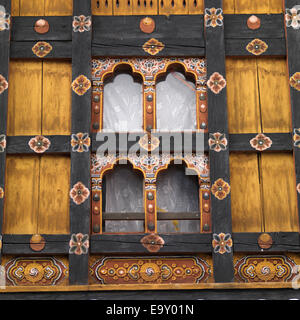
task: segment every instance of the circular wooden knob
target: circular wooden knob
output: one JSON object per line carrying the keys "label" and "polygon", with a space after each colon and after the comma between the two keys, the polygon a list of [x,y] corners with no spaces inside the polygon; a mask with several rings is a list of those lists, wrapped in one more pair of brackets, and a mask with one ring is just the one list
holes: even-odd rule
{"label": "circular wooden knob", "polygon": [[257,16],[253,15],[248,18],[247,23],[248,28],[254,30],[260,28],[260,20]]}
{"label": "circular wooden knob", "polygon": [[152,33],[154,31],[155,27],[155,23],[153,19],[149,17],[144,17],[146,18],[141,19],[140,23],[140,27],[141,31],[143,31],[145,33]]}
{"label": "circular wooden knob", "polygon": [[30,240],[30,246],[33,251],[39,251],[43,250],[45,246],[45,242],[44,238],[40,235],[38,234],[33,234]]}
{"label": "circular wooden knob", "polygon": [[263,233],[259,236],[258,241],[258,246],[259,244],[260,248],[264,249],[268,249],[272,246],[273,240],[272,242],[272,237],[267,233]]}
{"label": "circular wooden knob", "polygon": [[49,30],[49,23],[44,19],[40,19],[36,21],[34,28],[35,31],[40,34],[44,34],[48,32]]}

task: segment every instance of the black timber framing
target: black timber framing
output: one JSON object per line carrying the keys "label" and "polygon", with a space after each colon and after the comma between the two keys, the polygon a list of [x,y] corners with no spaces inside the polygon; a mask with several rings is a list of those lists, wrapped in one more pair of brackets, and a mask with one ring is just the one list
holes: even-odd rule
{"label": "black timber framing", "polygon": [[[152,152],[162,152],[163,145],[163,141],[167,141],[171,152],[195,152],[201,148],[201,150],[208,151],[208,133],[177,133],[173,135],[172,134],[156,133],[155,132],[151,135],[158,137],[160,141],[158,149]],[[111,152],[129,152],[134,146],[138,146],[138,140],[146,134],[143,132],[139,133],[114,133],[112,138],[111,133],[105,133],[98,135],[95,133],[92,134],[92,152],[103,152],[108,149],[107,146],[107,141],[111,138],[113,142],[109,150]],[[230,151],[243,152],[258,152],[250,145],[250,140],[254,138],[258,133],[253,133],[249,134],[229,134],[229,147]],[[263,133],[272,140],[272,145],[264,152],[281,151],[293,151],[292,142],[292,133]],[[125,141],[127,142],[125,146],[120,145]],[[185,145],[185,141],[189,141],[189,145]],[[175,138],[170,138],[171,136]]]}
{"label": "black timber framing", "polygon": [[[73,28],[72,37],[72,77],[73,81],[82,75],[86,77],[86,81],[90,84],[91,66],[91,29],[81,32],[77,32]],[[71,130],[72,134],[85,133],[89,134],[90,130],[91,114],[91,89],[89,88],[84,94],[79,95],[72,89],[72,121]],[[90,229],[90,197],[83,202],[78,204],[70,198],[70,233],[76,235],[80,233],[89,237]],[[70,188],[72,188],[78,183],[80,183],[90,190],[90,151],[86,152],[71,152],[71,179]],[[89,255],[86,253],[80,255],[69,253],[69,284],[74,285],[87,284],[89,271],[88,262]],[[73,0],[73,15],[77,17],[81,15],[91,18],[91,1]]]}
{"label": "black timber framing", "polygon": [[[155,56],[205,56],[205,47],[203,21],[203,15],[171,15],[167,17],[161,16],[150,16],[156,21],[156,30],[150,35],[142,33],[139,28],[140,16],[93,16],[92,56],[137,56],[152,57],[142,49],[143,44],[151,38],[155,38],[164,44],[164,49]],[[54,49],[42,59],[63,58],[72,58],[72,38],[71,17],[39,17],[13,17],[12,22],[11,51],[11,58],[39,58],[32,52],[32,48],[37,41],[48,41]],[[263,55],[285,56],[286,52],[283,22],[283,14],[257,15],[261,20],[261,27],[256,30],[252,30],[247,27],[247,20],[250,15],[244,14],[235,15],[229,14],[224,16],[225,26],[224,34],[225,40],[225,54],[232,56],[253,56],[246,49],[247,44],[253,39],[258,38],[268,43],[268,49]],[[49,22],[50,30],[45,34],[39,34],[34,31],[34,22],[41,18],[45,19]]]}
{"label": "black timber framing", "polygon": [[[208,123],[208,129],[210,134],[221,133],[228,137],[227,97],[226,88],[225,57],[224,28],[223,20],[220,25],[214,26],[208,23],[204,22],[206,26],[205,30],[206,48],[207,77]],[[217,197],[218,193],[211,192],[211,208],[212,230],[213,234],[217,237],[223,234],[232,238],[231,203],[231,193],[227,190],[225,197]],[[229,159],[229,149],[227,148],[219,152],[213,150],[209,150],[210,177],[211,187],[212,191],[213,185],[220,181],[229,188],[230,184]],[[216,246],[212,251],[213,257],[214,278],[216,282],[232,282],[234,277],[233,258],[233,252],[231,247],[225,252],[218,250]],[[222,12],[222,0],[204,0],[205,11],[215,7]],[[216,86],[221,86],[221,81],[223,81],[223,86],[218,91],[211,88],[218,81]],[[212,80],[212,85],[209,84]]]}
{"label": "black timber framing", "polygon": [[[2,242],[2,232],[3,222],[5,190],[5,177],[6,155],[6,150],[5,146],[6,144],[7,122],[8,93],[9,71],[10,44],[10,25],[9,23],[6,29],[0,31],[0,84],[1,82],[0,91],[0,134],[2,146],[0,154],[0,191],[2,195],[0,198],[0,242]],[[10,22],[11,0],[0,0],[0,4],[4,9],[9,22]],[[2,258],[2,253],[0,248],[0,263]]]}
{"label": "black timber framing", "polygon": [[[300,39],[299,26],[296,28],[292,26],[288,26],[285,20],[286,39],[288,74],[290,78],[290,97],[292,116],[292,126],[293,130],[300,129],[300,111],[299,107],[300,103],[300,62],[299,58],[300,46]],[[296,188],[300,182],[300,146],[295,145],[294,143],[293,148],[294,160],[295,164],[296,182],[295,189],[299,190],[297,193],[297,198],[299,223],[300,225],[300,189]],[[292,9],[293,7],[298,6],[298,11],[300,3],[294,0],[285,0],[285,6],[286,10]],[[295,79],[296,85],[298,80],[298,86],[292,86],[291,80],[297,77],[298,74],[298,79],[299,80]]]}

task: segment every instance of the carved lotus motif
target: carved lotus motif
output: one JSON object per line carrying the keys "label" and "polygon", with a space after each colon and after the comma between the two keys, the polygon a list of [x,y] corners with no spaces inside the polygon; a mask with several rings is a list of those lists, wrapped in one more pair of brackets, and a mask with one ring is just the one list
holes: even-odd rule
{"label": "carved lotus motif", "polygon": [[37,42],[32,48],[33,53],[38,57],[42,58],[49,54],[52,50],[52,46],[49,43],[42,41],[41,42]]}
{"label": "carved lotus motif", "polygon": [[247,51],[255,55],[260,55],[265,52],[268,48],[268,45],[263,41],[259,39],[253,39],[246,47]]}
{"label": "carved lotus motif", "polygon": [[225,199],[230,192],[230,187],[228,183],[223,180],[224,179],[219,178],[219,179],[215,181],[215,182],[212,186],[211,191],[214,196],[218,199],[221,200]]}
{"label": "carved lotus motif", "polygon": [[213,234],[213,238],[212,245],[215,253],[221,253],[219,254],[229,253],[231,252],[231,248],[233,244],[233,242],[229,233],[225,234],[223,233],[219,233],[221,234]]}
{"label": "carved lotus motif", "polygon": [[81,182],[77,182],[73,187],[70,192],[70,197],[71,197],[75,204],[79,205],[86,201],[87,198],[89,197],[90,193],[89,189],[85,187],[85,185]]}
{"label": "carved lotus motif", "polygon": [[39,153],[43,153],[48,150],[51,144],[50,140],[42,136],[37,136],[31,139],[30,140],[28,144],[29,146],[34,152]]}
{"label": "carved lotus motif", "polygon": [[155,55],[160,52],[160,51],[164,49],[165,45],[154,38],[153,38],[149,40],[143,45],[143,50],[151,55]]}
{"label": "carved lotus motif", "polygon": [[223,76],[219,73],[218,72],[214,72],[210,77],[207,83],[207,85],[210,89],[210,90],[216,94],[219,94],[226,85],[226,81]]}
{"label": "carved lotus motif", "polygon": [[8,83],[5,78],[1,75],[0,76],[0,94],[2,94],[8,87]]}
{"label": "carved lotus motif", "polygon": [[91,82],[86,76],[82,75],[80,75],[73,81],[71,86],[73,91],[78,95],[81,96],[85,94],[90,88],[91,86]]}

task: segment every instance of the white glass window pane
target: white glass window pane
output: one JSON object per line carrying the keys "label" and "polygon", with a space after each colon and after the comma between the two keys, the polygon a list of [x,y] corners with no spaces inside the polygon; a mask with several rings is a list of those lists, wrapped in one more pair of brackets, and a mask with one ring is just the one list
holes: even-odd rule
{"label": "white glass window pane", "polygon": [[141,131],[143,123],[143,108],[142,99],[143,95],[142,84],[134,81],[133,77],[131,75],[122,73],[115,76],[112,82],[107,83],[104,85],[103,114],[103,130],[110,130],[119,132],[122,131]]}
{"label": "white glass window pane", "polygon": [[[158,211],[163,212],[199,212],[199,191],[198,177],[195,175],[185,175],[185,166],[175,165],[170,165],[168,169],[160,172],[157,179],[157,197]],[[158,232],[164,233],[175,232],[187,232],[185,233],[199,232],[200,221],[195,220],[185,221],[181,220],[169,221],[162,221],[158,221]]]}
{"label": "white glass window pane", "polygon": [[196,99],[195,84],[192,82],[187,80],[183,74],[178,72],[170,72],[167,76],[165,80],[158,82],[156,86],[156,103],[157,125],[157,129],[162,130],[180,131],[189,129],[193,130],[197,128],[196,117]]}
{"label": "white glass window pane", "polygon": [[[143,177],[141,173],[134,170],[131,165],[119,164],[113,170],[108,172],[105,174],[106,192],[106,205],[105,209],[106,213],[113,212],[121,212],[125,213],[136,212],[144,212],[143,195]],[[144,232],[144,221],[107,221],[105,224],[105,232]]]}

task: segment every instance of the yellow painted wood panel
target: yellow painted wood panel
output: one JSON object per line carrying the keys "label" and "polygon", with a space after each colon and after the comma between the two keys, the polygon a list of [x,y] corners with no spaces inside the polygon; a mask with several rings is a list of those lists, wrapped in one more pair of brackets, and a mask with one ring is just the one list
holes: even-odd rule
{"label": "yellow painted wood panel", "polygon": [[40,199],[38,222],[38,234],[60,234],[69,233],[69,208],[70,162],[70,157],[66,156],[49,155],[41,157],[40,174],[40,191],[39,195]]}
{"label": "yellow painted wood panel", "polygon": [[132,12],[133,15],[156,15],[158,11],[158,9],[157,0],[132,0],[133,7]]}
{"label": "yellow painted wood panel", "polygon": [[260,101],[263,132],[288,132],[292,131],[291,118],[291,111],[289,95],[288,75],[287,72],[286,62],[285,58],[258,58],[257,60],[259,81]]}
{"label": "yellow painted wood panel", "polygon": [[113,14],[116,15],[132,15],[132,10],[133,5],[132,4],[133,0],[113,0]]}
{"label": "yellow painted wood panel", "polygon": [[295,173],[294,162],[292,154],[286,153],[262,153],[261,158],[262,184],[263,188],[265,232],[280,231],[298,231],[298,219],[297,206],[295,182]]}
{"label": "yellow painted wood panel", "polygon": [[20,15],[23,16],[35,16],[44,15],[45,13],[45,5],[44,7],[45,0],[20,0]]}
{"label": "yellow painted wood panel", "polygon": [[234,14],[235,12],[235,0],[223,0],[223,10],[224,14]]}
{"label": "yellow painted wood panel", "polygon": [[284,12],[283,7],[283,1],[281,0],[269,0],[269,12],[267,13],[282,13]]}
{"label": "yellow painted wood panel", "polygon": [[8,112],[7,135],[30,135],[41,134],[41,107],[42,103],[41,99],[42,89],[42,62],[38,61],[34,61],[12,60],[9,65],[10,73],[10,81],[8,93]]}
{"label": "yellow painted wood panel", "polygon": [[95,15],[113,15],[113,0],[91,0],[92,14]]}
{"label": "yellow painted wood panel", "polygon": [[204,1],[202,0],[188,0],[189,8],[189,14],[203,14],[204,10]]}
{"label": "yellow painted wood panel", "polygon": [[11,15],[14,16],[19,16],[20,14],[20,0],[11,0]]}
{"label": "yellow painted wood panel", "polygon": [[72,73],[71,62],[65,61],[43,61],[43,100],[42,123],[42,135],[69,135],[71,132],[71,90],[70,90],[72,79]]}
{"label": "yellow painted wood panel", "polygon": [[226,68],[227,90],[228,119],[229,129],[229,133],[251,133],[260,132],[261,128],[260,123],[260,113],[259,106],[258,87],[256,61],[254,59],[234,58],[226,58]]}
{"label": "yellow painted wood panel", "polygon": [[73,13],[73,0],[44,0],[45,2],[45,15],[53,16],[57,16],[72,15]]}
{"label": "yellow painted wood panel", "polygon": [[269,0],[235,0],[235,13],[243,14],[250,13],[255,13],[259,14],[268,13],[269,11]]}
{"label": "yellow painted wood panel", "polygon": [[189,12],[189,8],[188,1],[190,0],[159,0],[159,5],[158,3],[159,10],[159,14],[162,15],[181,14],[188,14]]}
{"label": "yellow painted wood panel", "polygon": [[38,203],[39,187],[39,168],[40,156],[17,156],[7,155],[6,164],[5,204],[3,232],[7,234],[32,234],[37,232]]}
{"label": "yellow painted wood panel", "polygon": [[259,175],[257,155],[256,153],[247,154],[239,153],[230,153],[230,174],[231,196],[232,226],[233,232],[262,232],[262,214],[261,199],[259,183]]}

